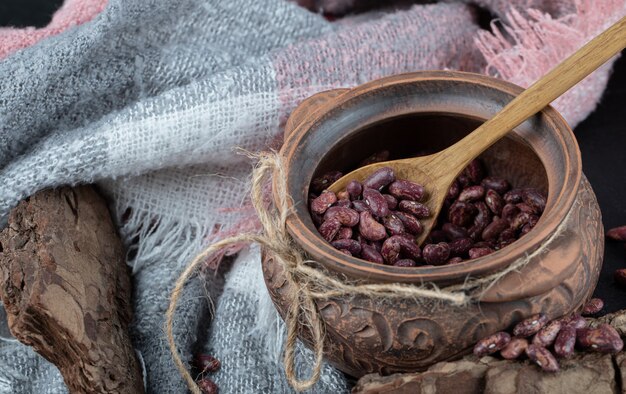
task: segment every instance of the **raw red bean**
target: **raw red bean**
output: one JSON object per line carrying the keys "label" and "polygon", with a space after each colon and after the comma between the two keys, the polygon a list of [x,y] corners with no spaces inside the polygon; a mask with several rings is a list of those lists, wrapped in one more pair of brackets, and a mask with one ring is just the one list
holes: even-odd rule
{"label": "raw red bean", "polygon": [[467,254],[473,245],[473,241],[469,238],[458,238],[448,244],[450,248],[451,255],[456,256],[463,256]]}
{"label": "raw red bean", "polygon": [[381,254],[372,246],[366,244],[362,244],[361,257],[363,259],[372,262],[382,264],[384,263],[384,260]]}
{"label": "raw red bean", "polygon": [[459,183],[455,180],[450,187],[447,194],[446,199],[451,200],[455,200],[458,196],[460,193],[461,188],[460,187]]}
{"label": "raw red bean", "polygon": [[548,317],[542,313],[538,313],[540,314],[535,314],[526,319],[523,320],[514,327],[513,331],[513,335],[521,337],[527,337],[532,335],[538,332],[548,321]]}
{"label": "raw red bean", "polygon": [[616,227],[611,229],[606,232],[606,237],[612,240],[626,242],[626,226],[619,226],[621,227]]}
{"label": "raw red bean", "polygon": [[450,255],[450,249],[448,244],[444,242],[441,242],[437,244],[431,244],[425,245],[422,251],[422,255],[427,264],[438,265],[446,264],[445,263],[448,259]]}
{"label": "raw red bean", "polygon": [[398,205],[398,209],[403,212],[408,213],[418,218],[425,218],[430,216],[430,212],[429,208],[425,205],[421,203],[415,201],[407,200],[401,200]]}
{"label": "raw red bean", "polygon": [[555,341],[554,348],[556,355],[562,358],[568,358],[574,355],[574,351],[576,342],[576,328],[572,325],[567,324],[562,327],[557,336]]}
{"label": "raw red bean", "polygon": [[333,240],[341,228],[341,223],[337,219],[333,218],[334,219],[327,220],[322,223],[318,229],[319,232],[322,237],[329,242]]}
{"label": "raw red bean", "polygon": [[389,209],[387,201],[379,191],[368,188],[363,189],[363,198],[365,202],[369,207],[373,215],[377,217],[384,217],[389,215]]}
{"label": "raw red bean", "polygon": [[400,259],[402,260],[397,260],[393,265],[397,267],[414,267],[417,265],[415,261],[410,259]]}
{"label": "raw red bean", "polygon": [[388,167],[384,167],[379,169],[370,175],[363,183],[363,188],[369,188],[374,189],[379,191],[391,183],[395,180],[395,175],[392,168]]}
{"label": "raw red bean", "polygon": [[523,227],[526,223],[527,224],[530,218],[531,214],[530,214],[526,212],[520,212],[510,221],[511,225],[511,227],[515,229],[519,229]]}
{"label": "raw red bean", "polygon": [[351,202],[354,210],[360,213],[363,212],[367,211],[371,212],[369,206],[362,200],[355,200]]}
{"label": "raw red bean", "polygon": [[486,177],[481,181],[481,185],[486,189],[490,189],[495,191],[501,195],[507,192],[510,188],[509,182],[501,178],[493,177]]}
{"label": "raw red bean", "polygon": [[324,215],[324,220],[327,221],[332,219],[336,219],[338,221],[344,226],[349,227],[353,227],[359,223],[359,213],[352,209],[344,207],[334,206],[329,208]]}
{"label": "raw red bean", "polygon": [[513,189],[504,194],[503,198],[506,203],[512,203],[514,204],[519,203],[523,201],[523,189]]}
{"label": "raw red bean", "polygon": [[387,201],[388,207],[391,211],[392,210],[396,209],[398,204],[398,200],[396,198],[389,194],[383,194],[383,196]]}
{"label": "raw red bean", "polygon": [[524,189],[522,195],[523,201],[532,208],[535,209],[533,213],[538,214],[542,213],[544,211],[546,203],[546,198],[540,193],[534,189]]}
{"label": "raw red bean", "polygon": [[350,201],[350,196],[348,192],[344,190],[337,193],[337,197],[339,201],[344,200]]}
{"label": "raw red bean", "polygon": [[476,356],[480,357],[497,352],[501,350],[510,343],[511,337],[508,333],[504,332],[498,332],[481,340],[474,346],[473,352]]}
{"label": "raw red bean", "polygon": [[512,203],[508,203],[503,207],[502,211],[502,215],[501,217],[507,220],[511,221],[520,211],[518,207],[514,204]]}
{"label": "raw red bean", "polygon": [[383,223],[385,227],[390,235],[397,235],[405,233],[405,228],[402,221],[393,213],[383,219]]}
{"label": "raw red bean", "polygon": [[557,361],[550,351],[543,347],[533,344],[527,346],[526,353],[529,359],[534,362],[539,366],[546,372],[555,372],[559,371],[559,365]]}
{"label": "raw red bean", "polygon": [[619,269],[614,272],[614,280],[619,286],[626,287],[626,269]]}
{"label": "raw red bean", "polygon": [[451,241],[461,238],[466,238],[468,237],[468,233],[466,229],[462,227],[456,225],[452,223],[445,223],[442,227],[442,229],[446,235],[447,238]]}
{"label": "raw red bean", "polygon": [[540,330],[537,333],[533,339],[532,343],[539,346],[548,347],[554,342],[556,338],[562,327],[562,322],[559,320],[553,320],[547,324]]}
{"label": "raw red bean", "polygon": [[507,220],[496,217],[482,232],[482,238],[487,241],[491,241],[496,240],[503,231],[509,228],[509,223]]}
{"label": "raw red bean", "polygon": [[504,205],[504,201],[500,195],[495,191],[490,189],[486,191],[485,198],[485,203],[492,213],[496,215],[501,215]]}
{"label": "raw red bean", "polygon": [[337,171],[333,171],[325,174],[320,177],[314,179],[311,185],[311,189],[314,193],[319,194],[343,176],[342,172]]}
{"label": "raw red bean", "polygon": [[527,234],[532,228],[529,224],[525,224],[520,231],[520,236]]}
{"label": "raw red bean", "polygon": [[563,324],[563,326],[571,326],[575,329],[587,328],[588,324],[587,320],[579,314],[572,314],[571,316],[565,317],[561,319]]}
{"label": "raw red bean", "polygon": [[199,387],[203,394],[218,394],[219,392],[218,386],[211,380],[207,378],[203,378],[197,381],[198,388]]}
{"label": "raw red bean", "polygon": [[477,231],[481,231],[485,229],[491,222],[493,216],[490,210],[484,202],[477,202],[475,205],[477,213],[474,219],[474,227]]}
{"label": "raw red bean", "polygon": [[382,248],[383,242],[382,240],[378,241],[371,241],[370,240],[369,245],[373,246],[376,250],[377,251],[380,253]]}
{"label": "raw red bean", "polygon": [[384,241],[380,252],[384,259],[387,264],[393,265],[396,261],[400,259],[401,245],[400,241],[401,237],[397,236],[392,236]]}
{"label": "raw red bean", "polygon": [[472,202],[480,200],[484,197],[485,193],[485,189],[481,186],[478,185],[474,186],[469,186],[462,190],[458,198],[458,201],[467,202]]}
{"label": "raw red bean", "polygon": [[450,222],[458,226],[466,226],[470,224],[474,218],[477,211],[476,207],[472,204],[467,202],[462,202],[458,201],[453,203],[449,210],[448,218]]}
{"label": "raw red bean", "polygon": [[328,191],[324,191],[320,196],[314,199],[311,203],[310,207],[312,212],[319,214],[324,214],[328,208],[332,206],[337,200],[337,196],[332,192]]}
{"label": "raw red bean", "polygon": [[348,239],[352,238],[353,234],[353,232],[352,228],[348,227],[341,227],[336,236],[336,239],[340,240],[341,239]]}
{"label": "raw red bean", "polygon": [[341,239],[334,241],[330,244],[334,247],[341,250],[345,250],[349,251],[352,255],[358,255],[361,251],[361,244],[355,240],[349,239]]}
{"label": "raw red bean", "polygon": [[490,254],[494,252],[493,248],[487,247],[477,247],[479,248],[474,247],[469,250],[468,253],[470,259],[474,259],[482,257]]}
{"label": "raw red bean", "polygon": [[350,200],[346,199],[339,199],[335,205],[335,207],[352,208],[352,203]]}
{"label": "raw red bean", "polygon": [[384,151],[377,152],[373,154],[359,163],[359,167],[363,167],[364,166],[381,162],[388,160],[390,153],[388,150],[382,150]]}
{"label": "raw red bean", "polygon": [[479,159],[475,159],[464,169],[463,174],[469,178],[471,182],[475,184],[480,183],[484,176],[484,169],[482,163]]}
{"label": "raw red bean", "polygon": [[600,312],[604,306],[604,303],[602,299],[598,298],[594,298],[590,300],[584,305],[584,306],[581,312],[582,316],[587,316],[596,314]]}
{"label": "raw red bean", "polygon": [[515,241],[516,239],[516,234],[515,230],[511,228],[506,228],[499,236],[499,242]]}
{"label": "raw red bean", "polygon": [[619,353],[623,348],[624,344],[618,332],[613,327],[608,324],[602,324],[594,329],[584,328],[577,331],[577,337],[578,343],[582,348],[604,353]]}
{"label": "raw red bean", "polygon": [[205,354],[199,354],[195,356],[194,362],[195,366],[203,373],[210,372],[214,372],[220,369],[221,364],[219,360],[211,355]]}
{"label": "raw red bean", "polygon": [[352,199],[357,199],[361,194],[363,190],[362,184],[355,180],[351,180],[346,187],[346,190],[349,194]]}
{"label": "raw red bean", "polygon": [[500,352],[502,357],[509,360],[516,359],[525,353],[526,349],[528,346],[528,341],[524,338],[512,338],[508,345],[505,346]]}
{"label": "raw red bean", "polygon": [[369,211],[360,212],[359,230],[362,236],[367,239],[371,241],[376,241],[384,239],[386,236],[386,231],[385,227],[374,219],[372,215]]}
{"label": "raw red bean", "polygon": [[454,257],[450,259],[449,259],[446,264],[454,264],[463,262],[463,258],[461,257]]}
{"label": "raw red bean", "polygon": [[530,214],[534,214],[535,212],[534,208],[533,208],[525,203],[517,203],[516,206],[522,212],[526,212]]}
{"label": "raw red bean", "polygon": [[413,238],[404,236],[399,236],[405,239],[401,243],[401,250],[404,256],[411,259],[416,260],[420,260],[422,257],[422,251]]}
{"label": "raw red bean", "polygon": [[402,222],[407,232],[412,234],[417,235],[421,234],[423,230],[423,227],[420,221],[412,215],[400,212],[394,212],[394,215],[399,218]]}
{"label": "raw red bean", "polygon": [[397,180],[390,184],[388,189],[390,194],[400,200],[408,200],[419,201],[423,197],[424,193],[424,186],[405,180]]}

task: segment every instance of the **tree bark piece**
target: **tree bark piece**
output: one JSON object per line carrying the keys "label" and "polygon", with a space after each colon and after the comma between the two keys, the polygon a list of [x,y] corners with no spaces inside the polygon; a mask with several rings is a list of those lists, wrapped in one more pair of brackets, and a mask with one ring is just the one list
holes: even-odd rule
{"label": "tree bark piece", "polygon": [[140,393],[144,391],[141,371],[128,334],[128,326],[131,320],[131,285],[122,244],[116,232],[104,200],[89,186],[42,191],[22,202],[11,212],[8,227],[0,233],[0,297],[4,303],[11,332],[20,342],[33,347],[39,353],[58,367],[71,393]]}

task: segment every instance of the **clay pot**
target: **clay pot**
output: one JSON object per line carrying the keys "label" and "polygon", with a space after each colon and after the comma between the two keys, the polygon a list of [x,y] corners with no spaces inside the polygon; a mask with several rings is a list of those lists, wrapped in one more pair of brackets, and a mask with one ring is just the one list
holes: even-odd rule
{"label": "clay pot", "polygon": [[[294,214],[287,220],[288,231],[305,251],[331,273],[346,278],[374,283],[398,282],[419,284],[430,281],[440,287],[462,283],[469,276],[477,278],[502,270],[512,262],[538,249],[558,230],[562,234],[542,253],[533,257],[521,271],[508,274],[484,294],[480,302],[463,308],[436,301],[407,299],[392,301],[356,296],[317,302],[327,330],[326,345],[327,361],[356,378],[371,372],[389,373],[420,370],[440,361],[457,357],[465,353],[480,339],[497,331],[507,329],[525,317],[541,311],[554,319],[578,309],[593,293],[601,268],[604,240],[600,211],[592,189],[582,174],[580,153],[572,131],[555,109],[547,108],[515,129],[511,134],[491,147],[482,157],[490,174],[508,179],[516,187],[534,187],[548,194],[545,212],[533,230],[510,246],[482,258],[447,266],[406,268],[375,264],[348,256],[334,249],[318,235],[307,209],[308,188],[312,178],[330,170],[347,171],[356,167],[359,161],[382,149],[391,150],[393,159],[412,156],[420,152],[441,150],[470,132],[483,120],[492,116],[523,89],[506,82],[475,74],[452,72],[420,72],[384,78],[355,88],[321,93],[303,102],[293,113],[287,124],[285,143],[281,151],[286,163],[288,190],[292,197]],[[267,286],[277,308],[283,317],[292,300],[287,296],[290,284],[270,253],[263,253],[263,270]]]}

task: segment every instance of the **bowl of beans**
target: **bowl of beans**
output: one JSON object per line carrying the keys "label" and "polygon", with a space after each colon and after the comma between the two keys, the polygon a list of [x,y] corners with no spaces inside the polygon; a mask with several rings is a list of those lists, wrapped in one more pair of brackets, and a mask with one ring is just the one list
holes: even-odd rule
{"label": "bowl of beans", "polygon": [[[520,125],[487,150],[456,177],[433,230],[419,246],[415,240],[423,230],[420,220],[428,216],[428,184],[419,185],[397,177],[390,168],[383,167],[361,182],[350,182],[346,189],[334,194],[325,189],[342,175],[367,164],[435,153],[455,143],[495,114],[523,89],[503,81],[471,73],[428,71],[388,77],[353,88],[320,93],[304,101],[294,110],[285,127],[285,142],[280,152],[283,158],[292,213],[286,226],[295,243],[324,271],[340,279],[360,283],[432,285],[442,289],[498,273],[524,258],[526,262],[520,269],[507,273],[480,295],[480,299],[463,307],[436,300],[386,299],[357,295],[315,301],[326,328],[326,359],[344,372],[357,377],[374,372],[385,374],[420,370],[440,361],[451,359],[470,352],[479,339],[510,328],[537,312],[553,319],[579,309],[592,295],[601,269],[604,237],[599,207],[592,189],[583,174],[580,153],[572,131],[557,111],[549,107]],[[263,271],[268,290],[280,314],[284,317],[293,299],[283,271],[274,261],[271,252],[263,250]],[[305,331],[300,338],[310,344]]]}

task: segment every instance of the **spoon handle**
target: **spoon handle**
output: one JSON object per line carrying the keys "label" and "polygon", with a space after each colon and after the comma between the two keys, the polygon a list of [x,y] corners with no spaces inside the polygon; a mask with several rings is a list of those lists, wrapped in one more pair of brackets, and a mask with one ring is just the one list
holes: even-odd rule
{"label": "spoon handle", "polygon": [[436,160],[441,160],[442,167],[463,169],[472,160],[518,125],[541,110],[626,47],[626,16],[593,39],[515,98],[493,117],[457,143],[438,154]]}

